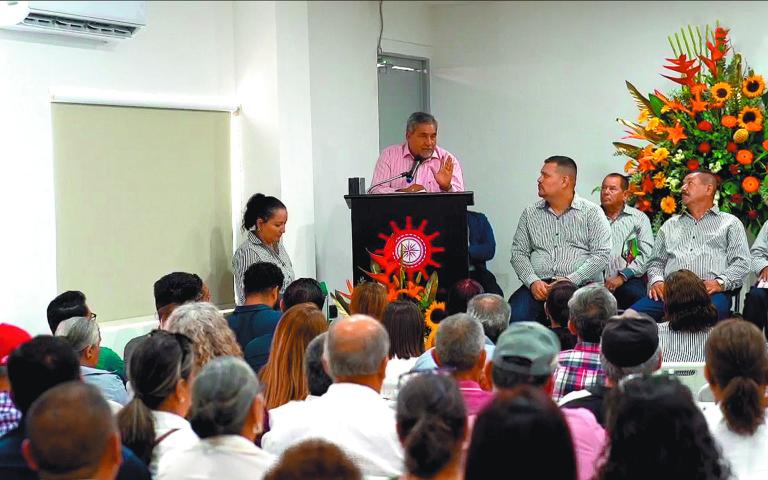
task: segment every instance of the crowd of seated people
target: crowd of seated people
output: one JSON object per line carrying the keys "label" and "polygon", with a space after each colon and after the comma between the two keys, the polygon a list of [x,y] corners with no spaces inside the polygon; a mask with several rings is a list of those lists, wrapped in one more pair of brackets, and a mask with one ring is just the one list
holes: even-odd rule
{"label": "crowd of seated people", "polygon": [[[174,272],[154,284],[159,328],[132,341],[126,363],[101,343],[100,329],[81,292],[66,292],[52,301],[47,313],[53,335],[32,337],[17,327],[0,323],[0,478],[100,479],[363,479],[494,479],[514,460],[515,469],[554,479],[666,478],[761,479],[768,471],[765,402],[768,379],[768,348],[760,328],[742,319],[720,320],[701,277],[683,269],[666,276],[663,323],[633,309],[620,312],[613,291],[597,282],[580,287],[564,279],[554,283],[544,304],[545,320],[513,321],[510,303],[465,279],[449,290],[454,299],[451,314],[439,323],[433,348],[426,349],[423,313],[415,302],[403,297],[389,303],[384,289],[371,282],[353,298],[356,313],[329,321],[322,311],[325,297],[317,280],[296,279],[280,294],[282,272],[270,264],[254,264],[244,273],[244,304],[226,318],[209,300],[206,286],[197,275]],[[664,361],[701,361],[714,403],[704,402],[673,376],[658,373]]]}

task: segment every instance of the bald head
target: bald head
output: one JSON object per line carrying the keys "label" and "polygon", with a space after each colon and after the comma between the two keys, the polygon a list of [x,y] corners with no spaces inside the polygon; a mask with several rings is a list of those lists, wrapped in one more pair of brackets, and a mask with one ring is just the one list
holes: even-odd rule
{"label": "bald head", "polygon": [[684,178],[681,193],[683,203],[689,208],[700,206],[704,208],[710,208],[713,203],[718,186],[718,181],[714,174],[707,172],[694,172],[689,174]]}
{"label": "bald head", "polygon": [[115,421],[109,406],[97,388],[79,381],[73,381],[61,384],[48,390],[34,402],[26,417],[27,438],[23,448],[24,455],[33,470],[37,470],[41,478],[50,479],[107,478],[115,474],[120,463],[120,442]]}
{"label": "bald head", "polygon": [[339,377],[352,377],[372,375],[376,374],[380,368],[383,361],[387,358],[390,345],[388,334],[380,322],[367,315],[353,315],[348,318],[339,320],[333,323],[328,333],[324,355],[327,361],[331,376],[335,379]]}

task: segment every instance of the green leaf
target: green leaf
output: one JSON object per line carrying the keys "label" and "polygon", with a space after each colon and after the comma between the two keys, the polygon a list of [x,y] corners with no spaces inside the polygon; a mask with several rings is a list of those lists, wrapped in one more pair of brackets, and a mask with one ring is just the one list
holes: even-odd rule
{"label": "green leaf", "polygon": [[739,185],[735,182],[733,180],[729,180],[729,181],[724,182],[721,188],[724,193],[728,195],[732,195],[739,192]]}
{"label": "green leaf", "polygon": [[654,115],[655,116],[660,118],[662,114],[661,110],[664,105],[664,103],[661,99],[651,93],[649,96],[649,101],[651,106],[651,110]]}
{"label": "green leaf", "polygon": [[651,104],[648,99],[643,96],[635,86],[628,81],[624,81],[627,87],[634,99],[636,104],[639,109],[648,109],[648,111],[653,111]]}
{"label": "green leaf", "polygon": [[437,272],[433,272],[431,275],[429,280],[426,285],[424,299],[427,300],[425,308],[429,306],[435,299],[437,294],[438,284],[438,279]]}

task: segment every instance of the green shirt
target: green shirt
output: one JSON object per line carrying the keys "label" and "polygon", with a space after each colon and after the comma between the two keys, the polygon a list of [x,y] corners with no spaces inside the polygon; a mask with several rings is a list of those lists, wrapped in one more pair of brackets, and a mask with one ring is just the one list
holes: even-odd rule
{"label": "green shirt", "polygon": [[124,363],[120,356],[115,352],[107,347],[101,346],[99,353],[99,358],[95,368],[104,370],[115,373],[125,382],[125,372]]}

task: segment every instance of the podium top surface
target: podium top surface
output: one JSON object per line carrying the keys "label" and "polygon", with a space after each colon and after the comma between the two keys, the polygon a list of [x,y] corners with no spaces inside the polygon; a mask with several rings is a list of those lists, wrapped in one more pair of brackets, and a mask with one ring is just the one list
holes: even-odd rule
{"label": "podium top surface", "polygon": [[362,200],[401,199],[407,198],[410,199],[427,198],[431,199],[438,198],[465,198],[467,206],[474,205],[474,191],[465,191],[463,192],[426,192],[404,193],[400,192],[396,193],[378,194],[369,194],[345,195],[344,198],[350,209],[352,200]]}

